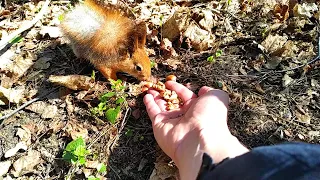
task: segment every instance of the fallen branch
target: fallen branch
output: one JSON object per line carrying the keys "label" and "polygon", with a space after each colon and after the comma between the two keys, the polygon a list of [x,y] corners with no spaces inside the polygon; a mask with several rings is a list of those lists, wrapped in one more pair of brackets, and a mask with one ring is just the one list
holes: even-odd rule
{"label": "fallen branch", "polygon": [[0,117],[0,127],[1,127],[5,119],[9,118],[10,117],[26,107],[31,104],[46,97],[50,94],[58,89],[59,88],[55,88],[50,91],[40,96],[35,98],[28,101],[18,108],[16,109],[4,116]]}
{"label": "fallen branch", "polygon": [[47,10],[51,0],[46,0],[43,6],[42,5],[41,11],[37,14],[35,18],[27,24],[22,26],[22,27],[12,33],[6,37],[3,38],[0,42],[0,50],[1,50],[6,47],[9,42],[13,39],[19,35],[23,32],[29,29],[35,25],[42,17]]}

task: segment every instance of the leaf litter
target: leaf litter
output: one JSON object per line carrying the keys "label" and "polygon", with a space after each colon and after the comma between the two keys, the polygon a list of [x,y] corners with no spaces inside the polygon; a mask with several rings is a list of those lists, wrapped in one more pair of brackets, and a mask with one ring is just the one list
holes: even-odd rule
{"label": "leaf litter", "polygon": [[[249,1],[243,0],[196,2],[186,1],[153,1],[129,2],[125,4],[138,19],[146,21],[148,29],[147,40],[147,51],[153,62],[152,74],[161,80],[171,73],[178,77],[178,81],[194,91],[205,85],[225,90],[230,94],[230,129],[246,146],[252,147],[296,140],[320,144],[320,123],[319,60],[308,63],[318,55],[319,43],[317,39],[319,32],[319,2],[277,1],[273,0],[263,1]],[[92,114],[92,109],[99,105],[102,95],[112,91],[111,86],[99,73],[91,73],[95,69],[86,63],[77,59],[67,45],[58,28],[63,13],[73,5],[61,1],[49,4],[48,11],[30,30],[12,39],[11,44],[0,56],[0,107],[2,116],[48,89],[59,86],[58,92],[50,94],[43,100],[33,103],[5,121],[5,128],[0,129],[0,134],[6,134],[6,139],[0,139],[6,153],[0,153],[4,161],[0,162],[1,176],[24,178],[47,178],[54,177],[61,178],[70,173],[74,167],[57,165],[54,161],[43,161],[41,156],[59,158],[67,143],[79,137],[85,138],[93,154],[87,162],[106,163],[106,177],[113,179],[174,179],[178,178],[176,166],[166,156],[154,152],[159,152],[152,134],[152,129],[141,98],[139,86],[129,83],[125,84],[127,96],[121,107],[127,105],[130,109],[127,116],[118,107],[105,105],[108,109],[103,116]],[[18,3],[1,10],[1,38],[5,38],[24,24],[32,20],[43,5],[43,1],[39,2]],[[97,170],[89,166],[80,168],[79,173],[83,172],[83,177],[92,177]],[[113,119],[112,124],[106,118]],[[5,143],[10,141],[14,144]],[[27,167],[22,164],[31,165]]]}

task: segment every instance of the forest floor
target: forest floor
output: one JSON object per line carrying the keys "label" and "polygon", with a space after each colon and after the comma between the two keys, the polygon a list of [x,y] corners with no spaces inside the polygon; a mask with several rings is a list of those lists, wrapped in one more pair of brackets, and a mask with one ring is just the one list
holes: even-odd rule
{"label": "forest floor", "polygon": [[[231,102],[228,121],[231,132],[249,148],[292,141],[312,143],[320,143],[320,79],[319,38],[320,2],[313,0],[299,2],[295,1],[256,0],[194,1],[146,0],[141,2],[119,2],[137,18],[146,22],[148,29],[146,49],[152,62],[152,74],[163,82],[168,74],[175,74],[179,82],[196,92],[204,85],[222,89],[229,93]],[[177,171],[170,159],[164,155],[154,139],[151,124],[142,101],[142,95],[133,95],[131,83],[126,83],[123,99],[120,114],[113,124],[104,114],[106,109],[100,109],[101,102],[108,106],[115,101],[102,100],[101,96],[119,90],[111,88],[110,83],[89,62],[78,60],[58,29],[63,13],[73,8],[74,4],[69,1],[51,1],[43,15],[30,29],[15,37],[2,47],[0,53],[0,73],[1,77],[0,96],[0,179],[77,179],[176,179]],[[1,44],[6,37],[30,22],[40,13],[45,2],[9,1],[5,8],[0,9]],[[52,83],[49,77],[55,76],[61,80],[64,76],[80,74],[76,78],[86,77],[98,85],[94,88],[75,90]],[[89,151],[84,154],[85,164],[81,165],[68,162],[64,156],[67,144],[81,136],[86,144],[82,148]],[[5,116],[36,98],[40,98],[9,117]]]}

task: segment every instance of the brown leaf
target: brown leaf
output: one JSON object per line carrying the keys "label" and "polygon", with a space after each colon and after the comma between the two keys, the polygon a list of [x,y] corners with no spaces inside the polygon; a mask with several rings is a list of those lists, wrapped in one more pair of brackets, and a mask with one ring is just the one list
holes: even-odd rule
{"label": "brown leaf", "polygon": [[166,21],[163,25],[162,30],[162,34],[164,38],[168,38],[171,41],[173,41],[180,36],[180,34],[184,32],[187,28],[189,24],[191,19],[190,16],[190,12],[189,8],[181,8],[177,9],[171,18]]}
{"label": "brown leaf", "polygon": [[165,38],[161,41],[160,46],[160,48],[162,52],[163,56],[165,59],[169,58],[173,56],[173,57],[177,57],[178,55],[172,46],[172,42],[167,38]]}
{"label": "brown leaf", "polygon": [[294,111],[296,116],[297,120],[298,121],[302,123],[310,124],[311,118],[309,114],[308,113],[304,114],[300,113],[300,111],[296,110]]}
{"label": "brown leaf", "polygon": [[73,140],[78,139],[76,138],[81,137],[85,139],[88,137],[88,130],[85,128],[84,128],[82,124],[80,124],[74,120],[69,120],[66,126],[66,132],[71,136]]}
{"label": "brown leaf", "polygon": [[183,63],[179,60],[174,58],[171,58],[167,59],[161,64],[166,65],[170,67],[170,69],[175,70],[179,67],[177,66],[182,64]]}
{"label": "brown leaf", "polygon": [[8,171],[12,163],[10,162],[12,161],[2,161],[4,162],[0,162],[0,177],[4,176]]}
{"label": "brown leaf", "polygon": [[30,145],[31,143],[31,132],[28,128],[22,127],[23,128],[18,128],[16,135],[21,139],[19,140],[26,143],[26,145]]}
{"label": "brown leaf", "polygon": [[5,102],[9,102],[18,104],[19,103],[23,101],[24,99],[24,93],[25,89],[24,88],[26,87],[22,86],[19,86],[14,88],[10,88],[8,89],[1,86],[0,87],[0,97],[6,98],[9,101],[3,101]]}
{"label": "brown leaf", "polygon": [[27,146],[25,143],[26,142],[20,142],[16,144],[16,146],[6,151],[4,157],[6,158],[14,156],[18,151],[22,149],[23,150],[27,150],[28,147]]}
{"label": "brown leaf", "polygon": [[266,93],[265,92],[261,86],[260,84],[256,84],[255,86],[255,90],[259,93],[262,94]]}
{"label": "brown leaf", "polygon": [[73,90],[88,90],[95,85],[94,84],[92,81],[93,81],[91,77],[80,75],[76,75],[58,76],[52,75],[49,77],[49,81],[56,84],[61,85]]}
{"label": "brown leaf", "polygon": [[14,169],[13,174],[16,177],[18,177],[22,175],[33,171],[34,166],[35,166],[41,163],[42,161],[40,152],[39,152],[35,150],[29,150],[27,156],[24,156],[20,158],[16,161],[13,164]]}
{"label": "brown leaf", "polygon": [[289,15],[289,7],[288,5],[276,4],[274,7],[273,12],[274,16],[279,20],[282,21],[286,21],[288,19]]}
{"label": "brown leaf", "polygon": [[266,49],[267,52],[271,54],[276,52],[283,48],[285,44],[287,41],[288,37],[286,36],[281,36],[277,34],[275,35],[270,34],[270,35],[266,36],[268,37],[260,44]]}
{"label": "brown leaf", "polygon": [[209,32],[205,30],[200,28],[197,24],[193,22],[193,23],[190,24],[184,33],[184,36],[188,38],[190,40],[192,47],[199,51],[207,50],[208,48],[212,47],[215,39],[215,36]]}

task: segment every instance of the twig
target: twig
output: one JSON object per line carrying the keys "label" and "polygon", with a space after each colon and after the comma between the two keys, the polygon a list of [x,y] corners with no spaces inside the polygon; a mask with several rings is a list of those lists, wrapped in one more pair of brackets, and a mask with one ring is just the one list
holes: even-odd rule
{"label": "twig", "polygon": [[245,20],[241,19],[235,15],[227,11],[224,11],[227,13],[237,20],[241,22],[248,23],[258,22],[258,20]]}
{"label": "twig", "polygon": [[116,136],[114,139],[114,140],[110,146],[110,152],[112,150],[116,140],[117,140],[120,135],[120,134],[122,131],[124,127],[128,113],[130,109],[131,108],[127,107],[126,112],[124,116],[123,121],[121,123],[120,127]]}
{"label": "twig", "polygon": [[35,25],[42,17],[47,10],[51,0],[46,0],[44,4],[41,9],[41,10],[34,19],[27,24],[23,26],[9,35],[9,36],[2,38],[4,39],[0,41],[0,50],[2,50],[9,42],[10,41],[17,36],[23,32],[29,29]]}
{"label": "twig", "polygon": [[108,166],[116,175],[120,180],[121,178],[118,173],[114,170],[110,164],[108,164]]}
{"label": "twig", "polygon": [[0,125],[1,127],[5,119],[9,118],[10,117],[26,107],[31,104],[37,101],[42,99],[53,92],[57,90],[59,88],[55,88],[50,91],[40,96],[28,101],[18,108],[4,116],[0,117]]}

